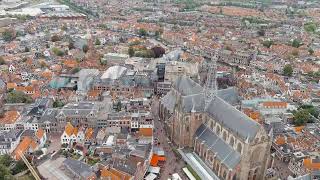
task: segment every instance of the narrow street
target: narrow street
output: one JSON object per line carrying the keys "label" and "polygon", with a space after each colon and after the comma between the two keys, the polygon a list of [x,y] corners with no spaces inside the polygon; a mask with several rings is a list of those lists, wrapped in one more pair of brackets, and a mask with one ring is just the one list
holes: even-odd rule
{"label": "narrow street", "polygon": [[163,122],[159,120],[158,111],[159,103],[159,99],[155,97],[153,100],[152,107],[152,112],[154,116],[154,137],[158,139],[158,141],[160,144],[159,146],[163,148],[165,152],[166,157],[166,161],[164,165],[165,166],[161,168],[160,176],[160,180],[166,180],[171,177],[172,173],[178,173],[182,179],[188,179],[182,170],[182,168],[186,166],[185,162],[181,159],[177,158],[172,149],[174,147],[170,146],[173,144],[169,144],[168,139],[165,133],[164,126]]}

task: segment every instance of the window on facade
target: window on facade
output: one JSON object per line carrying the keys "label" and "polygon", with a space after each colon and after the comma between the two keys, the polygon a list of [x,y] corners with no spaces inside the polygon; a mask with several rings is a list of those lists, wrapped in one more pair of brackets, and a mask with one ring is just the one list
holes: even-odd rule
{"label": "window on facade", "polygon": [[238,143],[237,148],[237,150],[240,154],[242,151],[242,147],[241,143]]}
{"label": "window on facade", "polygon": [[233,147],[234,145],[234,139],[235,138],[231,137],[229,143],[229,145]]}
{"label": "window on facade", "polygon": [[221,132],[220,126],[217,126],[216,129],[216,134],[219,135],[220,135],[220,130]]}
{"label": "window on facade", "polygon": [[225,130],[223,133],[223,138],[225,142],[227,139],[227,134]]}

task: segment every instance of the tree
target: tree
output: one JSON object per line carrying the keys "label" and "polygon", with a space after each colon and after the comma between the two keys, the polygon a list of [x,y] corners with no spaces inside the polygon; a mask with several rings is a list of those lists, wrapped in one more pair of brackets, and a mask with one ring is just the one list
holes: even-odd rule
{"label": "tree", "polygon": [[7,42],[8,42],[12,41],[15,37],[15,35],[14,31],[10,30],[5,30],[2,34],[2,38]]}
{"label": "tree", "polygon": [[101,43],[99,39],[97,38],[95,42],[95,45],[98,45],[96,46],[101,45]]}
{"label": "tree", "polygon": [[19,162],[18,160],[12,170],[12,174],[16,174],[21,172],[27,169],[28,169],[24,162],[21,160],[19,160]]}
{"label": "tree", "polygon": [[145,29],[141,28],[140,28],[138,32],[139,35],[142,36],[146,36],[147,35],[147,31]]}
{"label": "tree", "polygon": [[86,45],[83,45],[82,49],[84,53],[87,53],[89,50],[89,46],[85,44]]}
{"label": "tree", "polygon": [[25,52],[30,52],[30,49],[27,47],[25,47]]}
{"label": "tree", "polygon": [[61,28],[62,31],[65,31],[69,28],[65,25],[63,25]]}
{"label": "tree", "polygon": [[2,165],[9,167],[7,166],[11,166],[10,165],[13,161],[13,160],[10,155],[6,154],[1,156],[0,157],[0,164],[4,164]]}
{"label": "tree", "polygon": [[12,178],[11,172],[10,172],[9,168],[2,164],[0,164],[0,178],[1,180],[10,179]]}
{"label": "tree", "polygon": [[269,40],[265,40],[267,41],[263,41],[262,45],[263,43],[263,47],[264,46],[268,48],[272,47],[270,46],[273,45],[273,41]]}
{"label": "tree", "polygon": [[0,65],[2,65],[6,64],[6,63],[3,57],[1,55],[0,58]]}
{"label": "tree", "polygon": [[134,50],[131,46],[130,46],[128,50],[128,53],[130,57],[134,56],[135,51]]}
{"label": "tree", "polygon": [[299,126],[303,125],[310,121],[311,120],[311,116],[309,112],[307,111],[309,110],[303,109],[300,110],[294,113],[294,125]]}
{"label": "tree", "polygon": [[60,37],[57,35],[53,35],[51,38],[52,43],[53,42],[60,41]]}
{"label": "tree", "polygon": [[317,28],[316,24],[312,22],[309,22],[305,24],[304,25],[305,32],[306,31],[310,33],[314,33],[317,29]]}
{"label": "tree", "polygon": [[156,30],[155,33],[155,37],[158,38],[160,37],[161,33],[159,30]]}
{"label": "tree", "polygon": [[292,66],[289,64],[288,64],[284,66],[283,70],[283,74],[286,76],[292,76],[293,70]]}
{"label": "tree", "polygon": [[313,55],[314,54],[314,50],[311,48],[309,48],[308,51],[310,55]]}
{"label": "tree", "polygon": [[265,30],[263,29],[259,29],[257,32],[258,35],[261,36],[265,36]]}
{"label": "tree", "polygon": [[302,44],[302,42],[300,40],[296,39],[294,39],[291,44],[292,48],[293,47],[299,48]]}
{"label": "tree", "polygon": [[156,46],[151,49],[153,51],[155,59],[156,58],[158,58],[163,56],[164,53],[165,55],[165,49],[160,46]]}
{"label": "tree", "polygon": [[24,93],[25,92],[17,91],[14,90],[12,91],[7,94],[6,101],[8,103],[32,103],[32,98]]}
{"label": "tree", "polygon": [[64,105],[65,104],[61,101],[57,100],[53,102],[53,107],[56,108],[63,107]]}
{"label": "tree", "polygon": [[73,41],[69,41],[69,42],[68,46],[69,50],[76,48],[74,46],[74,42]]}
{"label": "tree", "polygon": [[[312,105],[302,105],[298,108],[301,109],[303,109],[308,111],[311,115],[317,118],[319,115],[319,110],[315,107]],[[314,74],[316,74],[315,72]]]}
{"label": "tree", "polygon": [[57,56],[61,56],[60,57],[64,56],[64,52],[58,48],[54,47],[55,48],[52,48],[53,53]]}

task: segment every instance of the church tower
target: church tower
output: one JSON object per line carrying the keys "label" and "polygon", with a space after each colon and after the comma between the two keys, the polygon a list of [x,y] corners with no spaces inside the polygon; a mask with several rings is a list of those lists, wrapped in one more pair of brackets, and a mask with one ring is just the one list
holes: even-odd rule
{"label": "church tower", "polygon": [[210,59],[210,63],[209,61],[208,66],[207,78],[204,89],[205,103],[205,109],[207,109],[209,105],[209,104],[215,97],[216,96],[218,87],[217,86],[217,82],[216,78],[217,78],[216,74],[217,68],[217,58],[216,53],[215,51],[212,55],[211,53],[209,58],[207,53],[203,53],[203,57]]}

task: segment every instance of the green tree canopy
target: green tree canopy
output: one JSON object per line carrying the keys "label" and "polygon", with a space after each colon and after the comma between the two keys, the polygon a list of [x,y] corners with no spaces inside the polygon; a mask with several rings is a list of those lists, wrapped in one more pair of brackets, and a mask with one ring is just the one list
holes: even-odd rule
{"label": "green tree canopy", "polygon": [[261,36],[265,36],[265,30],[263,29],[259,29],[257,32],[258,35]]}
{"label": "green tree canopy", "polygon": [[146,36],[147,35],[147,31],[145,29],[141,28],[140,28],[138,32],[139,35],[142,36]]}
{"label": "green tree canopy", "polygon": [[286,76],[292,76],[293,70],[292,66],[289,64],[288,64],[284,66],[283,70],[283,74]]}
{"label": "green tree canopy", "polygon": [[307,111],[309,110],[303,109],[300,110],[294,113],[294,125],[299,126],[303,125],[310,121],[311,120],[311,116],[309,112]]}
{"label": "green tree canopy", "polygon": [[84,53],[87,53],[89,50],[89,46],[85,44],[86,45],[83,45],[82,49]]}
{"label": "green tree canopy", "polygon": [[304,44],[299,40],[298,39],[294,39],[291,44],[292,47],[294,47],[298,48],[302,45]]}
{"label": "green tree canopy", "polygon": [[10,30],[6,30],[2,33],[2,37],[5,41],[9,42],[11,41],[15,38],[15,34],[14,31]]}
{"label": "green tree canopy", "polygon": [[13,160],[10,155],[6,154],[1,156],[0,157],[0,164],[4,164],[2,165],[9,167],[7,166],[11,166],[10,165],[13,161]]}
{"label": "green tree canopy", "polygon": [[55,47],[53,49],[52,47],[52,52],[57,56],[64,56],[64,52],[60,49]]}
{"label": "green tree canopy", "polygon": [[13,177],[9,169],[9,168],[2,164],[0,164],[0,180],[4,180],[13,178]]}
{"label": "green tree canopy", "polygon": [[95,45],[101,45],[101,43],[99,39],[97,38],[95,42]]}
{"label": "green tree canopy", "polygon": [[128,53],[130,57],[134,56],[135,51],[134,50],[131,46],[130,46],[128,50]]}
{"label": "green tree canopy", "polygon": [[56,108],[63,107],[64,105],[65,104],[61,101],[57,100],[53,102],[53,107]]}
{"label": "green tree canopy", "polygon": [[74,42],[71,40],[70,39],[68,46],[69,50],[76,48],[74,46]]}
{"label": "green tree canopy", "polygon": [[20,91],[16,91],[15,90],[11,91],[7,94],[6,101],[8,103],[32,103],[33,101],[31,97]]}
{"label": "green tree canopy", "polygon": [[51,38],[52,43],[53,42],[60,41],[62,39],[57,35],[53,35]]}
{"label": "green tree canopy", "polygon": [[268,48],[272,47],[270,46],[273,45],[273,41],[271,40],[266,40],[262,42],[263,46],[267,47]]}
{"label": "green tree canopy", "polygon": [[310,55],[313,55],[314,54],[314,50],[311,48],[309,48],[308,51]]}

